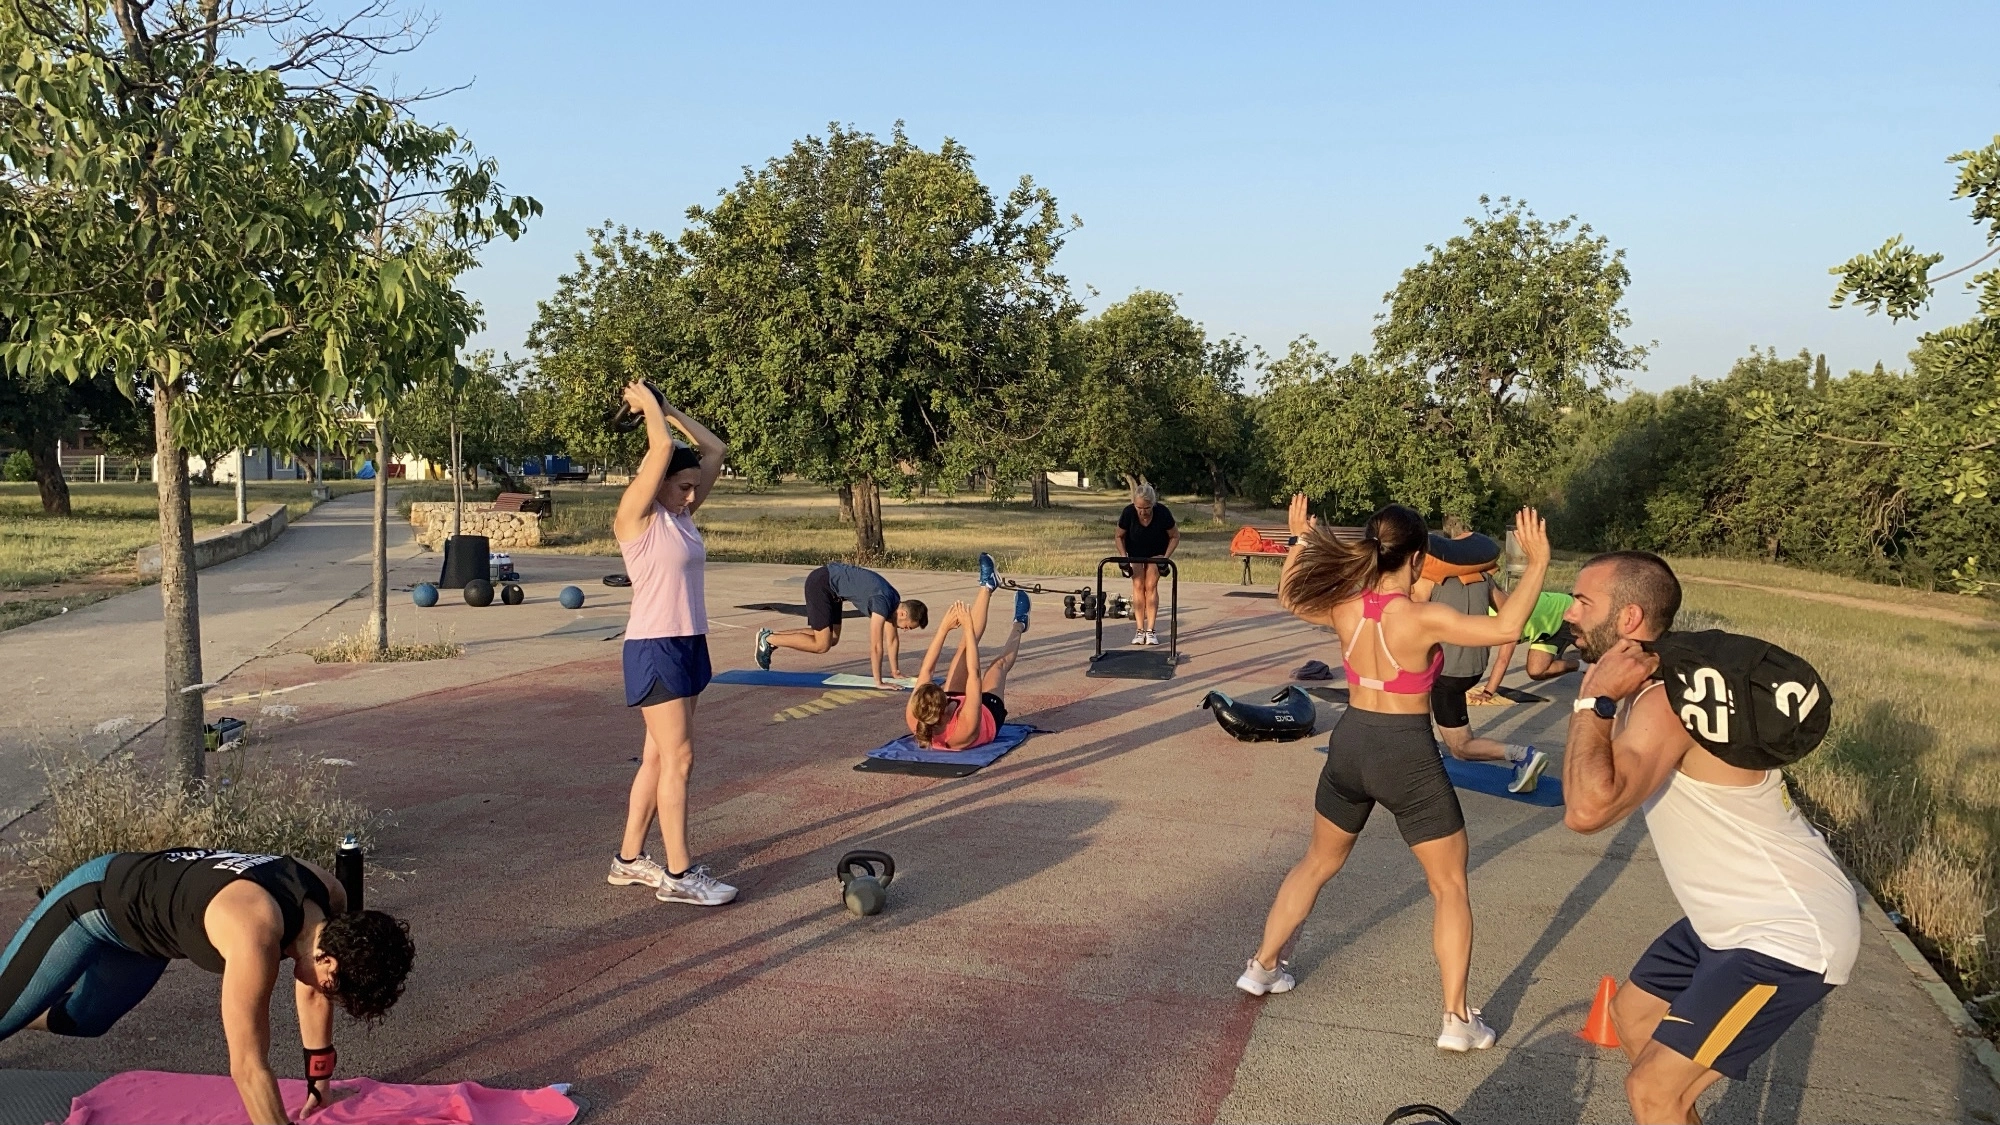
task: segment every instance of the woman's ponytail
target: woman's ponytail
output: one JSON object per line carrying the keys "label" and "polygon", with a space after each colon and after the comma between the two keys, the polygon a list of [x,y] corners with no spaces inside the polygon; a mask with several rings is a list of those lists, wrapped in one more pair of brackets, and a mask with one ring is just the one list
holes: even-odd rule
{"label": "woman's ponytail", "polygon": [[1373,588],[1381,576],[1407,566],[1411,558],[1425,553],[1429,534],[1424,518],[1412,508],[1391,504],[1372,515],[1359,539],[1343,539],[1321,524],[1302,536],[1299,552],[1281,584],[1280,603],[1296,614],[1316,616]]}

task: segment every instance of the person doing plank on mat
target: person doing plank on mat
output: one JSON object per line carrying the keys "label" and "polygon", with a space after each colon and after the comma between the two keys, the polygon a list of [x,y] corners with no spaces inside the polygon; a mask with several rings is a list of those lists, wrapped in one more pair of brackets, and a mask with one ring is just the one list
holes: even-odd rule
{"label": "person doing plank on mat", "polygon": [[[1543,591],[1537,597],[1520,637],[1503,645],[1486,684],[1472,692],[1473,703],[1488,702],[1497,692],[1519,641],[1529,645],[1524,668],[1530,678],[1537,681],[1553,679],[1578,669],[1581,660],[1570,653],[1577,640],[1566,615],[1574,600],[1572,595],[1556,591]],[[1508,594],[1495,590],[1495,605],[1505,604]]]}
{"label": "person doing plank on mat", "polygon": [[[1025,591],[1016,590],[1014,621],[1006,643],[992,665],[981,670],[978,646],[986,628],[990,602],[998,582],[990,555],[980,555],[981,585],[971,607],[956,601],[942,619],[917,674],[918,684],[906,706],[906,722],[924,749],[962,751],[992,742],[1008,716],[1004,699],[1006,678],[1017,660],[1021,637],[1028,629],[1029,599]],[[961,628],[964,632],[942,687],[933,682],[934,670],[950,633]]]}
{"label": "person doing plank on mat", "polygon": [[[1642,809],[1663,875],[1685,915],[1645,951],[1610,1005],[1620,1044],[1632,1062],[1625,1086],[1634,1119],[1645,1124],[1696,1122],[1695,1099],[1722,1076],[1739,1080],[1797,1019],[1849,978],[1862,939],[1856,892],[1825,841],[1794,806],[1780,771],[1733,766],[1694,741],[1659,675],[1658,659],[1640,646],[1668,634],[1680,604],[1681,586],[1665,560],[1645,552],[1621,551],[1592,558],[1579,572],[1569,613],[1583,656],[1591,662],[1570,720],[1563,771],[1566,825],[1577,832],[1598,833]],[[1702,723],[1712,723],[1717,702],[1683,704]]]}
{"label": "person doing plank on mat", "polygon": [[[1121,511],[1114,539],[1117,553],[1121,557],[1170,559],[1181,537],[1171,510],[1159,501],[1153,484],[1141,483],[1134,487],[1131,502]],[[1128,566],[1133,588],[1133,614],[1136,630],[1132,644],[1157,646],[1160,642],[1155,631],[1158,602],[1159,565],[1134,562]]]}
{"label": "person doing plank on mat", "polygon": [[901,598],[899,592],[880,574],[870,569],[832,561],[809,572],[805,582],[807,628],[787,631],[760,630],[756,639],[755,659],[758,667],[769,671],[774,647],[823,655],[840,642],[843,602],[852,603],[868,615],[870,636],[870,674],[879,688],[896,688],[900,685],[885,681],[884,667],[889,679],[901,679],[899,631],[921,629],[928,625],[928,609],[921,600]]}
{"label": "person doing plank on mat", "polygon": [[1467,883],[1467,838],[1462,810],[1432,737],[1429,693],[1443,663],[1439,645],[1492,646],[1517,635],[1548,568],[1550,553],[1544,522],[1531,507],[1519,512],[1517,537],[1528,558],[1517,588],[1524,594],[1494,617],[1466,615],[1444,605],[1412,601],[1407,594],[1421,571],[1429,534],[1424,519],[1412,509],[1392,504],[1371,516],[1361,540],[1341,540],[1310,517],[1303,494],[1292,499],[1289,523],[1294,539],[1280,580],[1280,603],[1301,620],[1334,628],[1342,644],[1350,701],[1330,735],[1328,757],[1318,782],[1311,840],[1306,854],[1286,875],[1265,922],[1262,943],[1236,983],[1253,996],[1288,991],[1296,984],[1282,955],[1309,913],[1320,891],[1342,868],[1376,803],[1386,806],[1426,876],[1434,902],[1433,945],[1442,980],[1443,1016],[1438,1048],[1455,1051],[1489,1048],[1497,1037],[1466,1000],[1473,927]]}
{"label": "person doing plank on mat", "polygon": [[184,958],[221,977],[221,1016],[232,1076],[251,1122],[276,1124],[289,1121],[269,1062],[270,1006],[282,961],[289,959],[308,1082],[307,1115],[327,1104],[336,1055],[332,1044],[334,1003],[363,1022],[376,1022],[398,1002],[415,953],[405,923],[379,911],[347,912],[346,893],[337,879],[313,864],[293,857],[185,848],[98,856],[75,868],[45,894],[0,956],[0,1040],[30,1028],[70,1037],[100,1037],[149,993],[172,960]]}
{"label": "person doing plank on mat", "polygon": [[[631,582],[632,604],[622,652],[626,706],[640,708],[645,730],[641,763],[630,789],[624,835],[606,880],[611,884],[652,886],[659,901],[715,906],[734,900],[738,889],[714,878],[704,866],[694,866],[686,838],[687,790],[692,763],[696,699],[711,680],[704,592],[705,544],[693,518],[719,476],[726,450],[723,442],[704,426],[656,396],[643,382],[625,388],[625,403],[644,416],[649,448],[620,500],[612,525]],[[658,817],[665,867],[643,851],[646,833]],[[674,443],[668,421],[694,442],[692,448]]]}

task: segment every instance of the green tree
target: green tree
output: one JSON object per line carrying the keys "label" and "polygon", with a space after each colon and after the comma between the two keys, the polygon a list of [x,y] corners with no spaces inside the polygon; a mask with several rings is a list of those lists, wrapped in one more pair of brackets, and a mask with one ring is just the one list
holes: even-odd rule
{"label": "green tree", "polygon": [[140,406],[124,396],[109,377],[81,378],[73,382],[61,378],[13,374],[0,369],[0,439],[17,447],[29,459],[45,515],[70,516],[71,510],[70,492],[58,460],[59,443],[79,428],[90,428],[111,444],[147,428]]}
{"label": "green tree", "polygon": [[1097,479],[1123,479],[1130,484],[1148,478],[1175,463],[1178,439],[1185,431],[1176,407],[1198,394],[1209,346],[1202,327],[1180,313],[1172,295],[1142,289],[1080,324],[1077,334],[1077,380],[1074,391],[1061,401],[1067,433],[1065,459],[1082,473]]}
{"label": "green tree", "polygon": [[[1970,320],[1922,335],[1913,359],[1917,392],[1880,448],[1902,450],[1923,478],[1903,482],[1916,495],[1944,494],[1954,503],[1988,502],[2000,455],[2000,264],[1967,276],[1964,287],[1978,295],[1977,311]],[[1987,251],[1963,265],[1934,276],[1931,271],[1945,259],[1943,254],[1921,253],[1895,235],[1872,253],[1859,255],[1830,271],[1840,278],[1831,305],[1857,304],[1872,314],[1884,311],[1893,320],[1916,319],[1941,282],[1969,272],[2000,253],[2000,136],[1984,148],[1957,153],[1949,160],[1960,167],[1953,198],[1971,200],[1972,219],[1983,226]],[[1817,419],[1802,414],[1781,420],[1773,413],[1773,421],[1785,421],[1800,432],[1821,433]]]}
{"label": "green tree", "polygon": [[[462,508],[465,467],[482,467],[511,482],[511,464],[526,454],[530,433],[523,405],[507,378],[508,368],[494,363],[491,352],[480,352],[452,370],[436,372],[402,394],[393,407],[388,423],[397,436],[397,448],[451,467],[455,500]],[[453,534],[458,532],[459,514],[455,512]]]}
{"label": "green tree", "polygon": [[1405,503],[1431,515],[1470,511],[1475,496],[1465,461],[1438,435],[1438,408],[1424,379],[1407,368],[1387,367],[1357,355],[1340,364],[1309,338],[1294,339],[1285,356],[1261,361],[1266,389],[1256,415],[1259,445],[1269,450],[1280,493],[1303,492],[1332,520],[1353,524],[1389,502]]}
{"label": "green tree", "polygon": [[1639,367],[1647,351],[1619,339],[1631,320],[1621,304],[1630,279],[1623,252],[1573,217],[1553,222],[1542,220],[1522,201],[1481,197],[1482,216],[1465,219],[1466,233],[1427,249],[1428,259],[1404,272],[1396,288],[1385,297],[1390,308],[1374,333],[1379,364],[1405,369],[1427,380],[1443,409],[1435,423],[1478,473],[1482,487],[1524,492],[1539,474],[1540,462],[1555,449],[1550,434],[1558,413],[1599,400],[1624,371]]}
{"label": "green tree", "polygon": [[884,551],[880,507],[882,488],[905,496],[922,480],[950,485],[958,473],[1003,458],[1014,426],[1045,404],[1067,290],[1053,263],[1067,230],[1052,195],[1026,178],[999,200],[978,180],[970,152],[949,139],[933,152],[911,143],[899,127],[888,141],[837,124],[747,174],[711,208],[693,207],[680,246],[690,263],[685,279],[702,359],[697,386],[666,390],[703,407],[729,442],[734,467],[766,480],[785,470],[853,492],[857,556],[874,557]]}
{"label": "green tree", "polygon": [[450,216],[445,229],[459,244],[489,231],[515,231],[534,205],[498,195],[490,164],[474,162],[454,133],[417,124],[404,106],[364,88],[365,66],[389,41],[295,2],[223,6],[218,0],[112,0],[102,5],[53,0],[17,0],[0,12],[0,241],[0,311],[10,328],[0,359],[18,374],[76,379],[107,370],[127,394],[151,398],[158,446],[166,655],[165,734],[171,760],[188,783],[202,774],[202,676],[184,435],[205,425],[200,415],[238,397],[307,395],[328,407],[286,412],[285,418],[325,417],[338,402],[384,400],[465,331],[472,310],[450,285],[456,271],[436,271],[379,236],[401,183]]}

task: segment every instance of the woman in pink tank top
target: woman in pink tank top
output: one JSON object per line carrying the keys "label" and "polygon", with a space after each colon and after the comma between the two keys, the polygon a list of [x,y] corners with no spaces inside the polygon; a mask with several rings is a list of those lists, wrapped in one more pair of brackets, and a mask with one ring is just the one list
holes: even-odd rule
{"label": "woman in pink tank top", "polygon": [[[720,439],[643,383],[633,383],[623,391],[627,408],[644,416],[649,448],[621,499],[612,524],[631,582],[632,600],[623,652],[626,705],[640,709],[646,727],[641,762],[630,791],[624,836],[607,879],[612,884],[654,887],[657,900],[712,906],[732,901],[737,891],[694,864],[686,839],[686,794],[692,759],[696,699],[711,679],[703,580],[705,546],[693,518],[721,472],[726,448]],[[647,830],[657,816],[662,840],[664,868],[643,850]],[[674,443],[669,423],[690,438],[691,447]]]}
{"label": "woman in pink tank top", "polygon": [[1422,515],[1402,505],[1386,506],[1371,517],[1359,537],[1342,537],[1316,524],[1302,494],[1292,498],[1290,524],[1293,540],[1280,583],[1280,603],[1303,621],[1333,628],[1341,640],[1350,701],[1329,736],[1328,757],[1317,786],[1312,838],[1307,853],[1287,874],[1268,915],[1261,944],[1237,983],[1253,995],[1288,991],[1295,982],[1281,957],[1327,882],[1340,871],[1376,803],[1387,807],[1424,870],[1434,902],[1433,943],[1441,974],[1443,1015],[1438,1047],[1456,1051],[1488,1048],[1497,1038],[1466,999],[1473,926],[1467,884],[1467,839],[1461,807],[1432,735],[1430,690],[1442,666],[1441,644],[1495,646],[1517,637],[1540,590],[1550,557],[1544,523],[1532,508],[1523,508],[1516,518],[1517,537],[1527,555],[1527,568],[1498,616],[1470,616],[1444,604],[1412,601],[1408,593],[1420,574],[1430,540]]}

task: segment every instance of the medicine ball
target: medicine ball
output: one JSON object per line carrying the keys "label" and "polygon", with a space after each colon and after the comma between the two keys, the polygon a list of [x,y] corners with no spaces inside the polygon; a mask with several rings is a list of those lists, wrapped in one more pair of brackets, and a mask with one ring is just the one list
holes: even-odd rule
{"label": "medicine ball", "polygon": [[439,599],[439,593],[437,587],[430,583],[424,582],[416,585],[411,592],[413,603],[420,608],[430,608],[435,606]]}
{"label": "medicine ball", "polygon": [[585,600],[584,592],[579,588],[573,585],[563,587],[559,594],[559,602],[566,609],[574,610],[583,607]]}
{"label": "medicine ball", "polygon": [[483,579],[473,579],[466,584],[463,590],[464,601],[468,605],[476,607],[490,606],[494,598],[494,591],[490,581]]}
{"label": "medicine ball", "polygon": [[502,587],[501,596],[503,603],[510,606],[523,604],[524,599],[524,592],[521,586],[515,583],[508,583]]}

